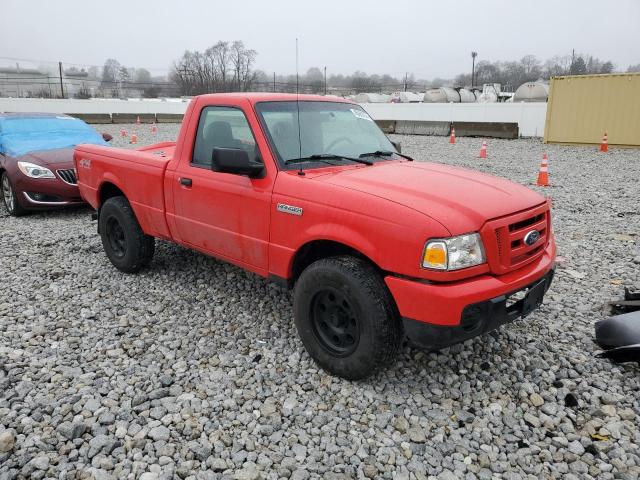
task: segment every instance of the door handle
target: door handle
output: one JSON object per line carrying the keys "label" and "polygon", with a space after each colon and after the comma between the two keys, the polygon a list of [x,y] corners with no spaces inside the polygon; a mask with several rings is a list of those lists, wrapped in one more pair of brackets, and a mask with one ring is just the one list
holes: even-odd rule
{"label": "door handle", "polygon": [[192,185],[192,179],[188,178],[180,178],[179,180],[181,185],[188,187],[191,187]]}

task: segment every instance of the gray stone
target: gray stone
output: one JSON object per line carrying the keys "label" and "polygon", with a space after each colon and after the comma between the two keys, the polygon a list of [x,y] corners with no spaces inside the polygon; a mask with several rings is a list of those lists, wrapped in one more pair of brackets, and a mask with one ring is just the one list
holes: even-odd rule
{"label": "gray stone", "polygon": [[422,443],[426,442],[426,438],[425,433],[422,427],[418,426],[413,426],[415,427],[410,427],[407,431],[408,434],[411,441],[414,442],[418,443]]}
{"label": "gray stone", "polygon": [[155,441],[168,441],[170,437],[171,433],[169,429],[164,426],[158,426],[153,428],[148,432],[147,436]]}
{"label": "gray stone", "polygon": [[30,462],[30,463],[35,469],[40,470],[47,470],[49,466],[50,462],[49,458],[47,456],[41,455],[40,456],[34,457]]}
{"label": "gray stone", "polygon": [[58,426],[57,431],[61,436],[67,440],[72,440],[81,437],[85,433],[86,429],[86,425],[81,422],[76,421],[72,422],[64,422]]}
{"label": "gray stone", "polygon": [[401,433],[406,433],[409,428],[409,424],[405,417],[401,416],[395,419],[393,423],[393,427]]}
{"label": "gray stone", "polygon": [[534,392],[530,395],[529,399],[533,406],[538,407],[542,406],[544,404],[544,400],[539,394]]}
{"label": "gray stone", "polygon": [[528,424],[535,428],[539,427],[541,423],[539,418],[527,412],[523,417],[524,421]]}
{"label": "gray stone", "polygon": [[585,451],[585,449],[579,441],[575,440],[575,441],[570,442],[567,447],[569,451],[579,456],[582,455]]}
{"label": "gray stone", "polygon": [[6,431],[0,432],[0,453],[10,452],[14,448],[16,440],[15,436],[13,432],[9,430],[4,430]]}

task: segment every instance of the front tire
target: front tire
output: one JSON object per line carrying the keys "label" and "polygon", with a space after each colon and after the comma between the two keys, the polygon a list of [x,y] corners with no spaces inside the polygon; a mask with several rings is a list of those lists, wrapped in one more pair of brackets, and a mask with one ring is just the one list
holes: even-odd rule
{"label": "front tire", "polygon": [[9,178],[8,174],[5,170],[0,177],[0,186],[5,207],[9,215],[17,217],[24,215],[28,212],[19,203],[16,193]]}
{"label": "front tire", "polygon": [[312,264],[303,271],[296,285],[294,297],[294,318],[299,335],[307,351],[317,364],[330,373],[349,380],[363,379],[389,365],[396,357],[402,341],[402,327],[396,305],[381,276],[370,263],[354,257],[342,256],[322,259]]}
{"label": "front tire", "polygon": [[109,198],[100,209],[99,220],[99,226],[103,247],[108,258],[115,267],[126,273],[134,273],[150,263],[153,257],[155,249],[155,238],[145,234],[141,228],[129,203],[123,196]]}

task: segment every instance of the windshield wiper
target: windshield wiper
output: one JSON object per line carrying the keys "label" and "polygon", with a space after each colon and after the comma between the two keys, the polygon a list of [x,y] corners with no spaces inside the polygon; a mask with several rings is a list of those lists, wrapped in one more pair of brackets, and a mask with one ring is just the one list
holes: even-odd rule
{"label": "windshield wiper", "polygon": [[409,161],[413,161],[415,160],[411,157],[397,152],[377,150],[377,151],[366,153],[361,154],[360,157],[375,156],[382,157],[386,157],[394,155],[394,154],[399,156]]}
{"label": "windshield wiper", "polygon": [[301,163],[315,161],[323,161],[326,163],[331,163],[326,160],[346,160],[368,165],[373,165],[373,162],[359,158],[341,155],[331,154],[314,154],[307,157],[304,157],[286,160],[284,163],[288,165],[289,164]]}

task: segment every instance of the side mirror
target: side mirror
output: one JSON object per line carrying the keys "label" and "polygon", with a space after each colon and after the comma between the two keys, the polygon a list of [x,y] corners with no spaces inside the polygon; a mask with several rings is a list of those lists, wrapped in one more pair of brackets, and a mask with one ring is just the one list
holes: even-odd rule
{"label": "side mirror", "polygon": [[102,137],[104,141],[109,142],[113,139],[113,136],[108,133],[102,133]]}
{"label": "side mirror", "polygon": [[395,142],[391,141],[392,144],[395,148],[398,153],[401,153],[401,143],[399,142]]}
{"label": "side mirror", "polygon": [[264,166],[262,163],[252,162],[249,158],[248,153],[242,149],[216,147],[213,149],[212,158],[212,170],[217,172],[244,175],[248,175],[250,178],[259,177],[264,173]]}

